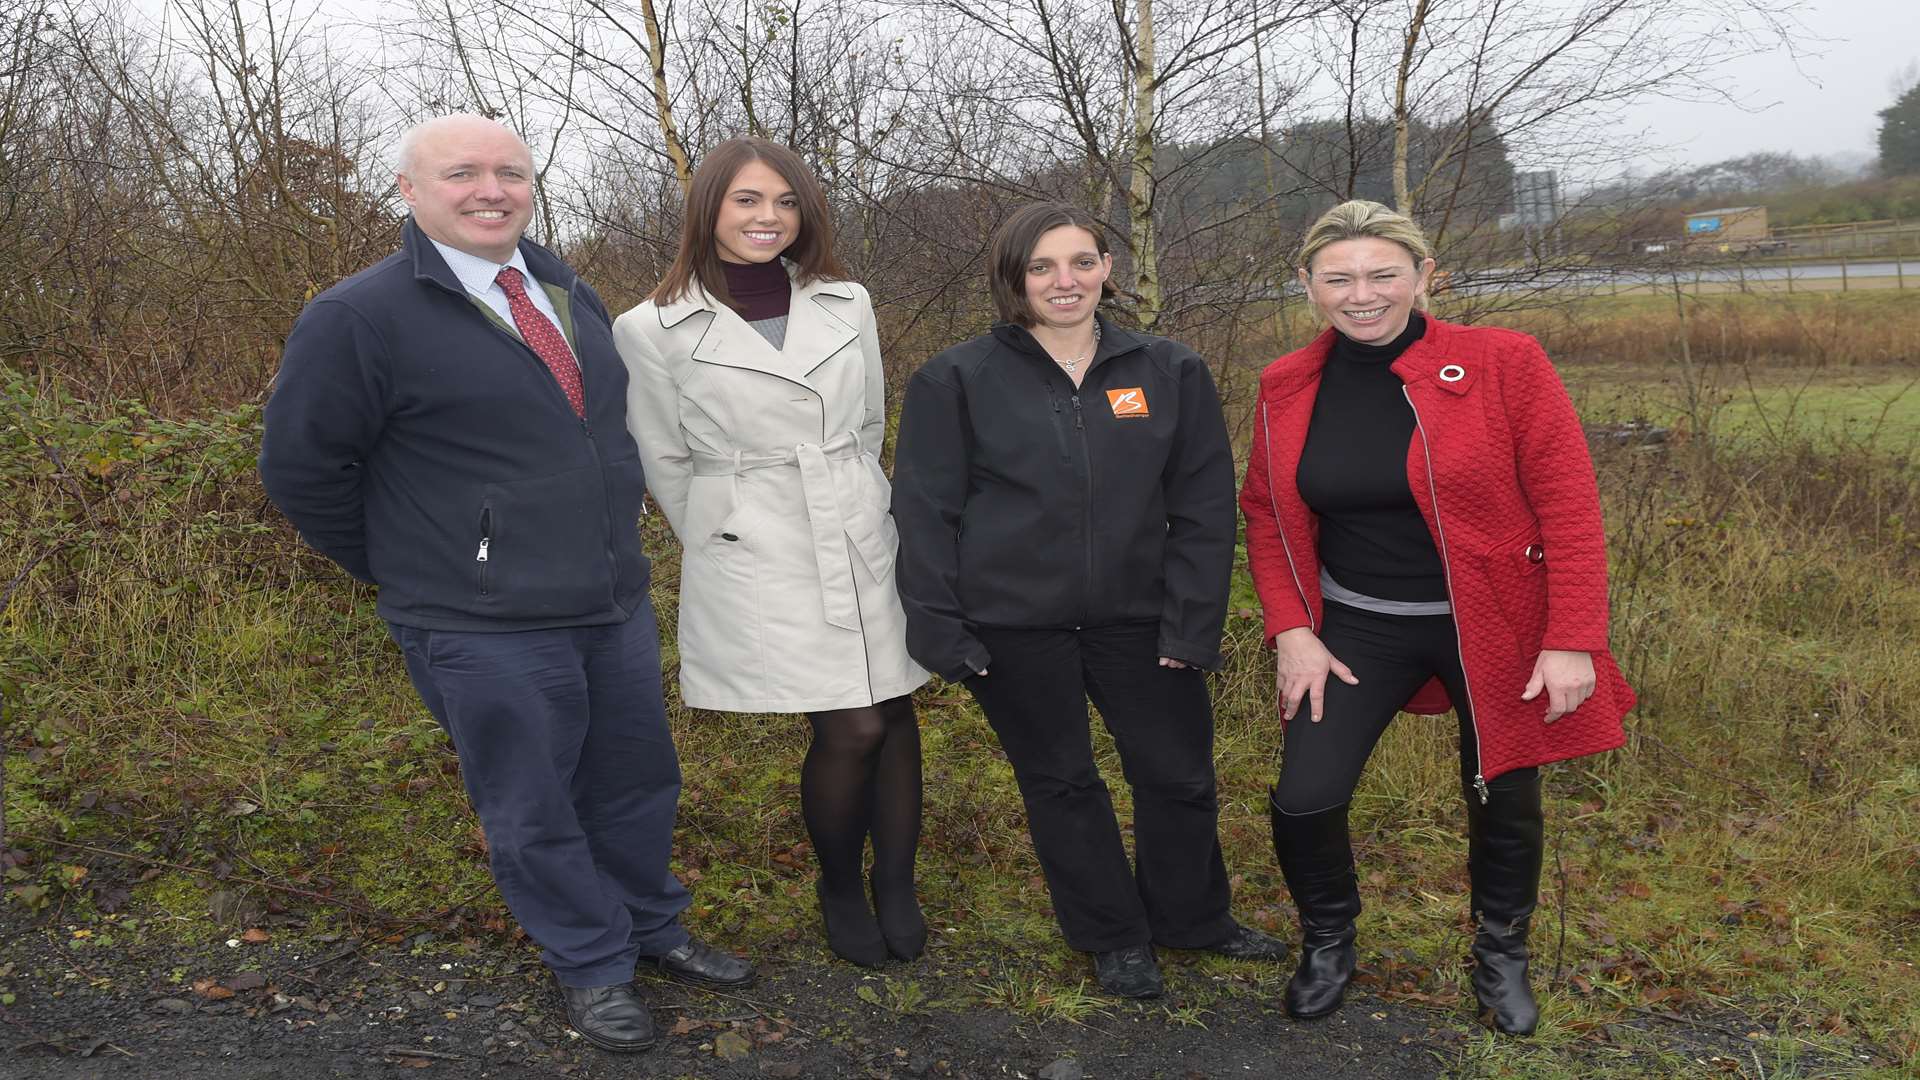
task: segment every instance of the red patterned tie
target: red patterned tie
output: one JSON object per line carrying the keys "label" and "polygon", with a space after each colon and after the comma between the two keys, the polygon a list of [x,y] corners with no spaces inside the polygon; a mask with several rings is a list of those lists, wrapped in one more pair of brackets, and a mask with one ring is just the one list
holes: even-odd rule
{"label": "red patterned tie", "polygon": [[522,283],[522,273],[510,265],[499,271],[496,281],[506,293],[515,325],[523,339],[543,361],[555,377],[577,415],[584,417],[584,395],[579,367],[560,330],[533,305]]}

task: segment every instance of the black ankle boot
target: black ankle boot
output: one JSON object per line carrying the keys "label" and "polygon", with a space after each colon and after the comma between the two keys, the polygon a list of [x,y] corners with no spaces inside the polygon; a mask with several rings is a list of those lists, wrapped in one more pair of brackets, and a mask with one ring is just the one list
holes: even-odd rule
{"label": "black ankle boot", "polygon": [[836,896],[828,892],[822,880],[815,885],[829,948],[838,956],[863,967],[878,968],[886,963],[889,953],[878,924],[862,893],[856,893],[849,897]]}
{"label": "black ankle boot", "polygon": [[1488,801],[1484,805],[1470,785],[1465,792],[1468,807],[1469,865],[1476,930],[1471,949],[1475,964],[1472,978],[1481,1020],[1502,1033],[1530,1035],[1538,1025],[1539,1011],[1528,982],[1528,929],[1536,905],[1543,858],[1543,817],[1540,778],[1535,768],[1505,774],[1487,786]]}
{"label": "black ankle boot", "polygon": [[1356,966],[1355,921],[1361,909],[1348,830],[1347,805],[1307,815],[1285,815],[1270,798],[1270,814],[1275,848],[1285,880],[1300,914],[1302,943],[1298,968],[1286,987],[1285,1006],[1290,1015],[1301,1020],[1325,1016],[1339,1007]]}

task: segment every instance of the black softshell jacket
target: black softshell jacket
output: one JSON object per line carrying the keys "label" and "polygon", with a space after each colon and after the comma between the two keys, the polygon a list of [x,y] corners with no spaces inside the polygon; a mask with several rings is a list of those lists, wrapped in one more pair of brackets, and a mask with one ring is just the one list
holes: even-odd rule
{"label": "black softshell jacket", "polygon": [[1235,481],[1231,451],[1215,385],[1203,360],[1178,342],[1122,329],[1102,318],[1100,344],[1079,390],[1025,329],[1005,324],[942,352],[915,373],[906,392],[897,439],[892,507],[900,535],[897,581],[906,613],[908,652],[923,666],[951,681],[987,669],[990,659],[974,628],[1069,628],[1157,620],[1160,655],[1216,670],[1235,545]]}

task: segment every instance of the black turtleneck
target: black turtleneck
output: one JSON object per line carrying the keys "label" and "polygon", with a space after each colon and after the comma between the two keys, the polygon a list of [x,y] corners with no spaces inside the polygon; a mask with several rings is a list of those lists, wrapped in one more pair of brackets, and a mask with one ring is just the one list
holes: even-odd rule
{"label": "black turtleneck", "polygon": [[1406,601],[1443,601],[1449,598],[1438,552],[1411,494],[1406,459],[1415,428],[1415,417],[1391,364],[1426,331],[1426,320],[1415,310],[1403,332],[1386,345],[1367,345],[1337,334],[1320,383],[1295,481],[1301,496],[1319,517],[1318,553],[1323,567],[1342,586],[1372,598]]}
{"label": "black turtleneck", "polygon": [[762,263],[747,263],[721,262],[728,292],[736,308],[749,323],[784,317],[789,314],[792,287],[790,278],[781,259],[777,257]]}

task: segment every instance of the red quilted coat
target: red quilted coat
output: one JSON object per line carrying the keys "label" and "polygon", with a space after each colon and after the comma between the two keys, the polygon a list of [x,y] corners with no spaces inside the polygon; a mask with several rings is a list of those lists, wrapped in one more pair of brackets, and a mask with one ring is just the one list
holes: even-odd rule
{"label": "red quilted coat", "polygon": [[[1411,491],[1444,562],[1479,752],[1480,784],[1510,770],[1617,748],[1624,743],[1623,717],[1636,700],[1607,647],[1608,617],[1606,554],[1596,480],[1577,415],[1542,348],[1532,337],[1512,330],[1453,325],[1428,317],[1426,333],[1391,364],[1417,417],[1406,461]],[[1331,328],[1309,345],[1276,361],[1263,371],[1250,462],[1240,497],[1253,579],[1262,602],[1267,639],[1299,625],[1319,629],[1323,618],[1316,517],[1298,494],[1295,478],[1321,376],[1336,334]],[[1520,700],[1538,654],[1543,648],[1590,652],[1598,681],[1592,697],[1550,726],[1543,721],[1548,695]],[[1451,706],[1437,678],[1413,695],[1406,711],[1440,714]]]}

